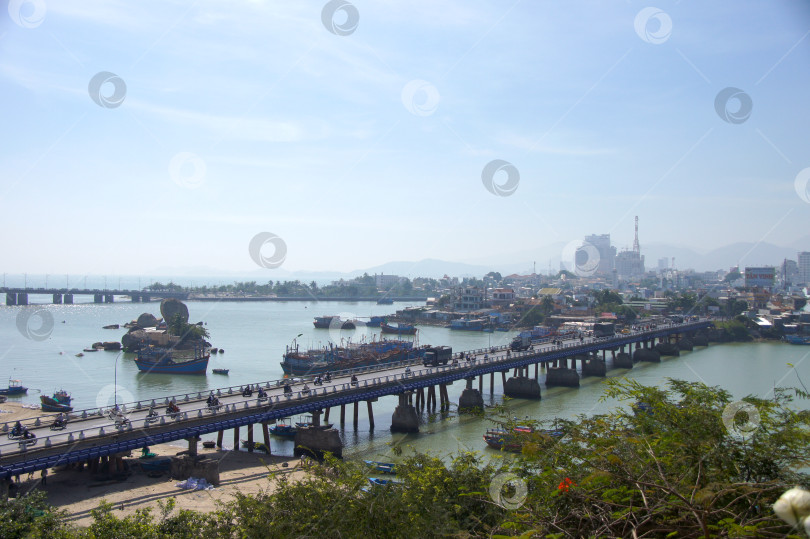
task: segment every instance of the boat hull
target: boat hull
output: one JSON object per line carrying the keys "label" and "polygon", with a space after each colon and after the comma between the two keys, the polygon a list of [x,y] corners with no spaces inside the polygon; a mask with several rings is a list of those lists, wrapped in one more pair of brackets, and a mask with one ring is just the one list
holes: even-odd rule
{"label": "boat hull", "polygon": [[22,387],[11,387],[13,388],[0,389],[0,395],[10,396],[21,395],[26,394],[28,388]]}
{"label": "boat hull", "polygon": [[50,397],[46,396],[40,396],[41,404],[41,410],[48,412],[69,412],[73,410],[71,406],[67,404],[61,403]]}
{"label": "boat hull", "polygon": [[149,373],[160,374],[205,374],[207,368],[209,357],[205,356],[201,358],[178,362],[174,362],[171,360],[160,360],[156,361],[148,359],[135,359],[136,365],[140,371]]}

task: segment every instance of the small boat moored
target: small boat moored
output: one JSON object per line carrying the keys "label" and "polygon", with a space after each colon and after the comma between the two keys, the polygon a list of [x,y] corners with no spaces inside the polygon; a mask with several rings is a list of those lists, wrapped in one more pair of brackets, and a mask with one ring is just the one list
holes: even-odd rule
{"label": "small boat moored", "polygon": [[364,463],[379,472],[386,474],[396,475],[396,465],[392,463],[378,462],[376,461],[364,460]]}
{"label": "small boat moored", "polygon": [[21,385],[21,380],[15,380],[9,379],[8,387],[0,390],[0,395],[10,396],[26,394],[29,389]]}
{"label": "small boat moored", "polygon": [[219,368],[214,368],[216,369],[212,369],[212,373],[216,374],[227,375],[228,375],[229,371],[229,369]]}
{"label": "small boat moored", "polygon": [[45,395],[40,396],[42,410],[48,412],[69,412],[74,409],[70,405],[72,397],[64,390],[55,391],[52,397],[49,397]]}

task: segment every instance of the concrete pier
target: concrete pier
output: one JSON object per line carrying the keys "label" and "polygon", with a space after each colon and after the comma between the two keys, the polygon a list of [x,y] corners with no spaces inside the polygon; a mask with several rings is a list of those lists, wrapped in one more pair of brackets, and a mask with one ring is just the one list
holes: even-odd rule
{"label": "concrete pier", "polygon": [[297,456],[307,455],[322,460],[326,451],[341,459],[342,455],[343,444],[338,431],[335,429],[326,429],[321,426],[313,426],[296,429],[294,455]]}
{"label": "concrete pier", "polygon": [[594,357],[589,360],[583,363],[582,370],[582,376],[592,376],[605,377],[607,371],[605,362],[602,358]]}
{"label": "concrete pier", "polygon": [[660,363],[661,359],[661,355],[657,350],[645,348],[640,348],[635,350],[633,354],[633,361],[636,362],[642,361],[649,362]]}
{"label": "concrete pier", "polygon": [[466,387],[462,393],[459,399],[458,409],[459,413],[480,413],[484,408],[484,402],[480,390],[472,389],[472,378],[468,378]]}
{"label": "concrete pier", "polygon": [[514,398],[531,399],[541,399],[541,393],[539,384],[536,379],[521,376],[508,378],[504,387],[504,395]]}
{"label": "concrete pier", "polygon": [[551,367],[547,369],[546,380],[546,387],[580,387],[580,379],[576,369],[571,369],[563,367]]}
{"label": "concrete pier", "polygon": [[624,368],[631,369],[633,366],[633,362],[632,358],[628,353],[624,352],[619,352],[614,359],[614,366],[617,368]]}
{"label": "concrete pier", "polygon": [[[419,425],[418,416],[416,410],[412,405],[408,404],[408,395],[404,393],[399,395],[399,403],[394,412],[392,418],[391,432],[414,433],[419,432]],[[428,403],[430,400],[430,392],[428,395]]]}
{"label": "concrete pier", "polygon": [[675,343],[663,342],[655,345],[655,350],[657,350],[661,356],[680,356],[680,351]]}

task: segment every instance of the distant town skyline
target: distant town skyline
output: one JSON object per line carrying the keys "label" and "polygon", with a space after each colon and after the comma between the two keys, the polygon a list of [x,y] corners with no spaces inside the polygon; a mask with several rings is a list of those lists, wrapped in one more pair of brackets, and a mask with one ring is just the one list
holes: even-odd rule
{"label": "distant town skyline", "polygon": [[[160,268],[203,268],[275,281],[296,272],[348,272],[398,261],[448,260],[488,266],[554,268],[589,234],[609,234],[618,252],[633,246],[633,216],[639,216],[641,252],[649,268],[662,257],[683,258],[741,242],[804,249],[810,215],[810,150],[805,143],[810,114],[805,97],[810,76],[810,5],[786,1],[661,2],[656,8],[634,2],[610,6],[592,2],[547,3],[427,2],[218,2],[90,0],[78,3],[31,0],[9,3],[0,20],[3,133],[0,196],[2,271],[12,274],[146,275]],[[732,254],[753,265],[775,264],[770,251]],[[682,250],[684,255],[656,251],[655,244]]]}

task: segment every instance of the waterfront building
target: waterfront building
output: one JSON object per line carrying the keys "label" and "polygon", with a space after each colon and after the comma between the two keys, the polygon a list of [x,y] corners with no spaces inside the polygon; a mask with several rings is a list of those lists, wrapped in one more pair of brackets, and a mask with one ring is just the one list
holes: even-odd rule
{"label": "waterfront building", "polygon": [[472,311],[482,309],[488,307],[486,290],[475,286],[469,286],[465,287],[460,287],[456,289],[456,296],[454,302],[454,309],[457,311]]}
{"label": "waterfront building", "polygon": [[400,277],[395,275],[375,274],[375,284],[377,288],[382,290],[387,289],[395,285],[400,281]]}
{"label": "waterfront building", "polygon": [[496,306],[507,305],[514,302],[515,298],[515,291],[511,288],[496,288],[491,290],[490,294],[491,299],[490,301],[493,307]]}
{"label": "waterfront building", "polygon": [[775,276],[775,268],[771,266],[769,267],[745,267],[745,288],[753,288],[770,289],[774,286]]}

